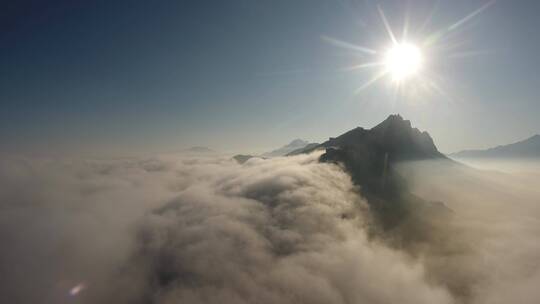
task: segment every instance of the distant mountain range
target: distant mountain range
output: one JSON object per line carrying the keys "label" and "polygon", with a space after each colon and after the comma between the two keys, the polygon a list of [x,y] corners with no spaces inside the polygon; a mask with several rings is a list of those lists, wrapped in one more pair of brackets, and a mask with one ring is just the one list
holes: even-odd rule
{"label": "distant mountain range", "polygon": [[286,156],[292,156],[302,154],[313,151],[315,149],[320,148],[320,144],[318,143],[310,143],[303,147],[292,151],[286,154]]}
{"label": "distant mountain range", "polygon": [[320,144],[317,143],[310,143],[307,141],[300,139],[295,139],[286,145],[274,150],[264,153],[260,155],[240,154],[233,156],[233,159],[239,163],[242,164],[252,158],[260,158],[264,159],[268,158],[284,156],[288,155],[292,152],[298,151],[302,151],[308,147],[312,147]]}
{"label": "distant mountain range", "polygon": [[451,154],[449,156],[457,158],[540,158],[540,135],[537,134],[527,139],[511,144],[498,146],[496,147],[483,150],[466,150]]}
{"label": "distant mountain range", "polygon": [[183,150],[183,152],[191,153],[202,154],[216,153],[217,152],[207,147],[201,146],[195,146],[187,149]]}
{"label": "distant mountain range", "polygon": [[260,156],[267,157],[273,157],[284,156],[294,151],[305,148],[307,146],[312,144],[307,141],[300,139],[296,139],[284,146],[269,152],[264,153]]}

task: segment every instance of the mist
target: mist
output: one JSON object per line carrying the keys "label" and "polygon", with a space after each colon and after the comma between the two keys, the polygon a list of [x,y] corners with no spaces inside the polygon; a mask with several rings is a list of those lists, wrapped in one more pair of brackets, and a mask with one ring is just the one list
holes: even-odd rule
{"label": "mist", "polygon": [[383,232],[373,233],[374,218],[360,188],[353,184],[349,175],[338,165],[318,162],[320,151],[309,155],[263,159],[253,158],[241,165],[227,156],[209,156],[203,157],[171,155],[141,159],[87,160],[66,160],[9,159],[1,162],[0,181],[4,186],[0,191],[0,240],[4,246],[0,252],[1,293],[4,300],[13,303],[308,303],[534,303],[539,296],[540,209],[537,203],[540,196],[534,179],[519,173],[496,173],[460,166],[447,167],[433,162],[405,163],[400,168],[400,173],[408,178],[415,193],[430,200],[443,202],[454,214],[439,225],[445,234],[443,239],[412,248],[390,242]]}
{"label": "mist", "polygon": [[356,301],[388,303],[451,303],[448,291],[426,282],[422,265],[382,244],[368,240],[364,228],[370,223],[367,206],[346,174],[338,166],[318,163],[318,155],[312,155],[268,160],[252,159],[241,166],[228,158],[194,158],[67,162],[22,160],[4,163],[2,169],[2,197],[1,240],[5,245],[2,251],[2,295],[13,302],[61,303],[75,300],[85,303],[167,303],[174,302],[207,303],[294,303],[346,303]]}
{"label": "mist", "polygon": [[467,288],[463,301],[473,303],[536,303],[540,295],[537,287],[540,283],[540,214],[538,181],[540,162],[532,160],[503,159],[477,160],[460,159],[458,163],[451,166],[439,161],[425,161],[405,163],[400,166],[400,171],[409,178],[413,191],[424,198],[444,202],[454,213],[451,222],[447,223],[452,230],[451,242],[445,244],[445,251],[426,255],[424,263],[429,272],[444,284],[451,285],[464,284]]}

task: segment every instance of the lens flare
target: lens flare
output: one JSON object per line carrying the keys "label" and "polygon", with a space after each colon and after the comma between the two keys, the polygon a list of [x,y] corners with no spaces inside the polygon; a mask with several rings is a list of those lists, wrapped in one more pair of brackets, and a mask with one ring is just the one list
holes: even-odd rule
{"label": "lens flare", "polygon": [[86,289],[86,285],[83,283],[79,283],[79,284],[70,289],[69,293],[71,296],[75,296],[77,295],[85,289]]}
{"label": "lens flare", "polygon": [[376,6],[382,24],[369,36],[377,36],[384,29],[387,42],[381,45],[390,45],[388,49],[359,45],[327,36],[322,36],[323,40],[337,47],[343,48],[353,52],[361,58],[361,62],[342,68],[343,71],[367,70],[366,79],[354,93],[358,93],[387,77],[391,81],[391,85],[386,87],[393,91],[395,100],[406,101],[412,100],[416,103],[423,100],[432,100],[432,98],[421,98],[425,96],[438,95],[453,102],[454,98],[445,87],[444,82],[446,77],[441,77],[440,72],[444,72],[449,61],[458,58],[482,55],[487,51],[470,50],[462,49],[465,42],[460,39],[459,34],[472,19],[476,18],[495,3],[495,0],[491,0],[452,24],[440,28],[431,32],[426,32],[433,18],[436,7],[430,12],[425,20],[411,19],[407,11],[405,12],[404,23],[398,32],[394,30],[390,21],[395,22],[396,18],[389,19],[380,5]]}

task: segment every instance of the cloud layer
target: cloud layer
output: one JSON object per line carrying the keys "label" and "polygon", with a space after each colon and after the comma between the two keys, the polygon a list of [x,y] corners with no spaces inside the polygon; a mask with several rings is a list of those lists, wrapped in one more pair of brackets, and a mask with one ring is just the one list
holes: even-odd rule
{"label": "cloud layer", "polygon": [[[432,252],[424,258],[424,264],[428,272],[439,282],[453,288],[459,299],[467,303],[537,303],[540,298],[540,291],[536,286],[540,286],[540,190],[537,183],[540,178],[540,163],[503,160],[491,160],[482,165],[476,160],[473,168],[463,165],[447,166],[435,161],[416,162],[402,165],[402,173],[410,177],[415,192],[427,199],[441,200],[454,211],[454,216],[450,224],[452,235],[443,246],[438,246],[438,252]],[[488,171],[475,168],[493,168]],[[505,171],[493,171],[494,168]]]}
{"label": "cloud layer", "polygon": [[[415,191],[428,198],[445,201],[455,212],[454,220],[444,224],[450,227],[443,246],[437,242],[428,250],[411,251],[385,244],[384,238],[367,236],[372,219],[368,206],[346,173],[339,166],[319,163],[316,154],[265,160],[253,158],[241,165],[228,158],[213,157],[158,157],[150,159],[89,160],[5,160],[0,166],[0,240],[3,245],[0,254],[0,296],[11,303],[368,303],[506,303],[510,302],[533,303],[540,296],[536,290],[539,282],[539,213],[534,202],[538,195],[530,184],[510,184],[508,175],[496,181],[485,176],[467,176],[483,186],[463,181],[463,173],[453,172],[443,180],[438,180],[433,165],[416,165],[405,170],[409,176],[431,176],[424,180],[416,179]],[[494,193],[492,186],[496,182],[505,184]],[[459,292],[466,285],[466,292]]]}
{"label": "cloud layer", "polygon": [[330,303],[368,302],[389,303],[450,303],[448,292],[425,282],[422,266],[409,260],[405,255],[368,240],[365,231],[369,218],[366,206],[347,176],[338,166],[317,163],[317,155],[269,160],[253,159],[242,165],[226,159],[211,158],[139,161],[131,160],[58,163],[24,161],[3,163],[2,183],[9,185],[2,192],[1,235],[4,246],[1,292],[4,298],[20,302],[63,303],[75,297],[84,303],[121,303]]}

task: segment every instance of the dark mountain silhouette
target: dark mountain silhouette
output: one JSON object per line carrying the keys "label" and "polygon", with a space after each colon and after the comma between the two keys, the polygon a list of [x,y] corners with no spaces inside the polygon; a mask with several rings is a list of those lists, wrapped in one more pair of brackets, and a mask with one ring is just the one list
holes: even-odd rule
{"label": "dark mountain silhouette", "polygon": [[284,156],[288,154],[293,151],[301,149],[311,144],[309,142],[301,139],[295,139],[288,144],[284,146],[269,152],[263,153],[262,156],[265,157],[273,157]]}
{"label": "dark mountain silhouette", "polygon": [[315,148],[316,148],[321,145],[318,143],[311,143],[303,147],[292,151],[285,155],[288,156],[292,156],[306,153],[307,151],[311,151]]}
{"label": "dark mountain silhouette", "polygon": [[304,151],[305,154],[318,149],[325,149],[325,153],[320,156],[320,161],[341,164],[349,173],[354,183],[360,187],[361,193],[367,200],[379,228],[386,232],[396,231],[394,235],[399,241],[424,240],[432,236],[435,224],[441,216],[447,216],[452,212],[439,202],[428,202],[410,192],[407,182],[407,176],[403,176],[397,172],[396,164],[404,161],[439,160],[443,163],[450,165],[456,164],[439,152],[429,134],[412,127],[410,121],[404,119],[399,115],[390,115],[386,120],[371,129],[366,129],[359,127]]}
{"label": "dark mountain silhouette", "polygon": [[264,159],[266,158],[262,157],[251,155],[242,154],[238,154],[232,157],[232,158],[240,164],[242,164],[248,161],[249,159],[254,158],[259,158]]}
{"label": "dark mountain silhouette", "polygon": [[448,156],[459,158],[540,158],[540,135],[537,134],[527,139],[511,144],[498,146],[496,147],[483,150],[466,150],[451,154]]}
{"label": "dark mountain silhouette", "polygon": [[443,154],[438,151],[432,139],[428,133],[419,131],[417,128],[412,128],[410,121],[404,119],[399,115],[390,115],[387,119],[371,129],[366,129],[358,127],[335,138],[331,138],[327,141],[321,144],[305,150],[304,153],[308,153],[314,150],[323,148],[333,150],[341,150],[341,153],[353,153],[362,157],[387,155],[391,161],[415,160],[438,158],[446,158]]}
{"label": "dark mountain silhouette", "polygon": [[[418,185],[425,185],[425,180],[444,180],[449,176],[454,179],[462,179],[467,183],[474,181],[475,172],[470,168],[448,158],[439,151],[430,135],[411,126],[411,122],[403,119],[400,115],[390,115],[387,119],[371,129],[356,128],[318,145],[313,145],[288,153],[292,155],[322,150],[319,158],[320,162],[337,164],[350,174],[352,182],[358,187],[358,192],[367,202],[369,212],[365,222],[369,237],[401,250],[413,256],[431,256],[442,261],[450,256],[458,258],[470,249],[455,235],[463,235],[464,231],[453,222],[455,213],[450,209],[433,194],[428,194],[432,200],[428,200],[412,192],[419,190]],[[467,298],[471,293],[471,283],[457,280],[445,284],[450,291],[461,298]],[[428,270],[439,271],[440,265],[433,263],[426,266]]]}

